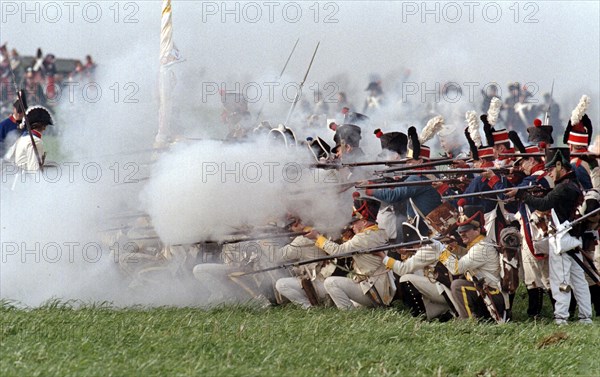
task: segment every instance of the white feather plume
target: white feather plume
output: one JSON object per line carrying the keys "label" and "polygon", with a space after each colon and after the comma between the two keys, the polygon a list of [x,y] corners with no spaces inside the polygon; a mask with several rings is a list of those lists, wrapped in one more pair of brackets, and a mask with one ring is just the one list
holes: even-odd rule
{"label": "white feather plume", "polygon": [[493,127],[497,122],[502,104],[500,99],[496,97],[495,97],[491,99],[490,105],[487,113],[488,117],[488,121]]}
{"label": "white feather plume", "polygon": [[590,103],[590,99],[587,95],[583,95],[580,100],[576,108],[572,111],[571,118],[571,124],[574,126],[580,122],[588,107]]}
{"label": "white feather plume", "polygon": [[419,141],[422,145],[431,139],[441,130],[444,125],[444,118],[438,115],[428,121],[426,126],[423,129],[419,137]]}
{"label": "white feather plume", "polygon": [[465,115],[468,127],[468,131],[471,138],[474,142],[477,147],[481,147],[482,143],[481,135],[479,131],[479,120],[477,116],[477,111],[468,111]]}

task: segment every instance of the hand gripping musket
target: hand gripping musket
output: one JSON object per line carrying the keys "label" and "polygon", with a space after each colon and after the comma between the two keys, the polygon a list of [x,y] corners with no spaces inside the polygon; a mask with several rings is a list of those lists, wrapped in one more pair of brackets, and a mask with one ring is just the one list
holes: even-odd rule
{"label": "hand gripping musket", "polygon": [[39,165],[40,172],[43,170],[44,160],[40,155],[32,133],[31,125],[28,119],[27,114],[27,110],[24,105],[24,101],[22,97],[22,94],[18,87],[16,80],[16,77],[12,68],[11,64],[8,64],[9,69],[11,74],[15,90],[16,90],[18,100],[20,106],[23,111],[23,122],[24,122],[31,141],[34,154]]}
{"label": "hand gripping musket", "polygon": [[489,288],[484,279],[479,279],[473,275],[471,277],[475,288],[478,294],[483,300],[492,318],[498,323],[505,323],[506,319],[500,315],[492,298]]}
{"label": "hand gripping musket", "polygon": [[318,42],[318,43],[313,54],[309,65],[302,82],[301,83],[291,108],[287,116],[286,120],[284,124],[285,125],[287,126],[294,110],[300,98],[302,89],[307,78],[313,63],[320,44],[320,42]]}
{"label": "hand gripping musket", "polygon": [[[284,73],[299,42],[299,38],[298,38],[294,45],[292,50],[287,59],[280,73],[277,77],[276,79],[276,83],[280,83],[279,82]],[[256,116],[255,121],[256,122],[259,120],[263,110],[266,103],[264,101],[259,111]]]}
{"label": "hand gripping musket", "polygon": [[377,183],[359,184],[354,186],[355,188],[360,189],[371,189],[390,188],[399,187],[420,186],[424,186],[429,185],[435,183],[450,183],[454,182],[458,183],[461,182],[457,179],[447,178],[443,178],[445,179],[429,180],[416,181],[404,182],[393,182]]}
{"label": "hand gripping musket", "polygon": [[263,269],[245,272],[235,272],[229,275],[235,277],[236,277],[276,270],[282,268],[287,268],[296,267],[308,264],[326,261],[340,258],[346,258],[363,254],[369,254],[382,251],[386,251],[395,249],[427,244],[431,243],[436,239],[423,239],[425,240],[420,240],[403,243],[389,245],[373,248],[353,251],[353,252],[329,255],[312,259],[283,263],[279,265]]}
{"label": "hand gripping musket", "polygon": [[[576,256],[577,250],[571,250],[566,252],[583,270],[592,280],[596,285],[600,285],[600,279],[598,273],[595,269],[591,269],[583,263],[583,261]],[[589,217],[593,216],[600,213],[600,207],[582,216],[569,223],[567,227],[562,231],[567,231],[573,228],[573,226],[583,221]],[[550,227],[549,232],[549,236],[542,238],[546,239],[554,235],[557,231],[555,227]],[[593,263],[590,265],[593,266]]]}
{"label": "hand gripping musket", "polygon": [[442,196],[442,200],[456,199],[474,197],[481,197],[491,195],[502,194],[514,190],[543,190],[543,187],[538,185],[533,185],[531,186],[515,187],[496,190],[477,192],[464,194],[450,195],[446,196]]}

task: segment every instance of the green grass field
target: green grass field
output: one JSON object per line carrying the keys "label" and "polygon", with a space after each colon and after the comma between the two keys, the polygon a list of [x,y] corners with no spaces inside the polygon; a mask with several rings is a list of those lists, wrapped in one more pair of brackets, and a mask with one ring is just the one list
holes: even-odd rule
{"label": "green grass field", "polygon": [[598,319],[591,325],[570,324],[559,328],[549,320],[512,322],[504,325],[470,322],[429,322],[413,318],[404,311],[393,309],[344,312],[331,308],[314,309],[307,311],[289,306],[268,308],[244,307],[225,307],[207,311],[193,308],[114,309],[107,305],[86,306],[78,309],[56,302],[34,309],[22,310],[4,302],[0,308],[0,376],[124,376],[133,375],[156,376],[366,376],[600,376],[600,328]]}

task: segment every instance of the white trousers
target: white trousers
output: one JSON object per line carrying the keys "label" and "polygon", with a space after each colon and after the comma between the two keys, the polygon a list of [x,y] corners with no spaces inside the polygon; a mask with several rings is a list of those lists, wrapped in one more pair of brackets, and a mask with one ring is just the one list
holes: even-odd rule
{"label": "white trousers", "polygon": [[[568,284],[572,288],[572,292],[579,306],[579,319],[585,321],[591,321],[592,312],[590,291],[582,269],[571,257],[565,253],[557,255],[552,249],[549,254],[550,284],[553,297],[556,301],[555,303],[554,318],[557,323],[565,323],[569,317],[569,307],[571,296],[571,292],[563,292],[559,290],[559,286],[564,283]],[[577,252],[576,257],[581,259],[581,254]]]}
{"label": "white trousers", "polygon": [[[285,278],[278,279],[275,286],[278,292],[292,302],[306,308],[312,307],[312,306],[302,286],[299,278],[295,277],[291,277]],[[323,281],[316,279],[312,281],[319,301],[325,300],[327,293],[325,289]]]}
{"label": "white trousers", "polygon": [[375,305],[368,296],[364,294],[360,285],[360,284],[349,278],[336,276],[332,276],[325,279],[324,284],[325,289],[338,308],[347,310],[355,308],[353,301],[363,306],[372,307]]}
{"label": "white trousers", "polygon": [[528,289],[539,288],[550,289],[549,274],[549,258],[539,259],[535,258],[528,249],[526,246],[522,250],[522,263],[524,275],[524,282],[527,288]]}
{"label": "white trousers", "polygon": [[[421,275],[409,274],[400,277],[400,283],[405,282],[410,282],[422,295],[426,311],[427,319],[433,319],[447,312],[450,308],[444,297],[438,290],[437,283],[431,282],[429,278]],[[449,298],[453,300],[451,293],[444,285],[443,287]]]}

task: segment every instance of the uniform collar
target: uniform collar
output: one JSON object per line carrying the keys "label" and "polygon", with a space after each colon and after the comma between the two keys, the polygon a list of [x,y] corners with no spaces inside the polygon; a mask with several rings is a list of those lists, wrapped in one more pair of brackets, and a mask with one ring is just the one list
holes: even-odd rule
{"label": "uniform collar", "polygon": [[481,234],[472,241],[467,245],[467,250],[471,249],[473,246],[481,241],[485,238],[485,236]]}
{"label": "uniform collar", "polygon": [[375,231],[379,230],[378,225],[379,224],[376,224],[372,225],[363,229],[360,233],[366,232],[368,230]]}

